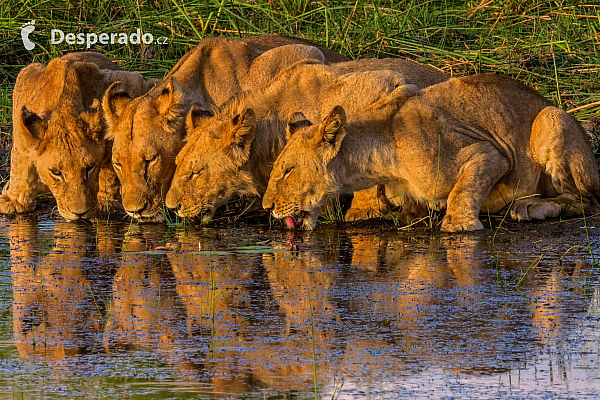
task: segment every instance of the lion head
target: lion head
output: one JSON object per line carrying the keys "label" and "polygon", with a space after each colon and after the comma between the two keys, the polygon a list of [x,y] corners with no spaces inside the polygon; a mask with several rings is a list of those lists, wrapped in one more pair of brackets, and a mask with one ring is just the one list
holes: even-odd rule
{"label": "lion head", "polygon": [[[406,100],[418,94],[420,90],[414,85],[405,83],[403,76],[392,71],[374,71],[364,73],[350,74],[344,78],[353,83],[333,90],[323,104],[326,108],[338,94],[344,94],[340,99],[345,106],[335,105],[326,115],[320,124],[314,125],[298,112],[288,125],[287,136],[288,142],[274,164],[263,200],[263,207],[279,219],[284,218],[289,227],[302,227],[309,230],[314,229],[320,209],[324,201],[334,195],[351,192],[368,188],[377,183],[367,183],[370,179],[357,173],[343,161],[347,158],[353,158],[353,153],[376,145],[377,137],[363,143],[354,140],[344,149],[342,143],[346,135],[347,119],[345,108],[348,103],[349,114],[353,116],[352,127],[365,133],[380,130],[391,123],[396,112]],[[360,82],[367,82],[370,76],[383,87],[376,91],[376,96],[367,89],[378,87],[372,83],[352,96],[350,92],[352,87],[359,87]],[[347,176],[353,176],[358,181],[353,183],[353,189],[349,190],[343,179]]]}
{"label": "lion head", "polygon": [[255,115],[252,109],[247,108],[233,115],[225,117],[221,115],[214,116],[212,112],[195,107],[190,110],[186,123],[189,136],[186,144],[176,159],[177,168],[169,191],[166,198],[166,206],[182,217],[192,218],[202,214],[204,222],[211,220],[216,209],[236,195],[250,195],[259,196],[259,189],[247,164],[255,134]]}
{"label": "lion head", "polygon": [[146,95],[132,99],[127,92],[123,90],[118,82],[111,84],[104,97],[103,106],[109,128],[109,138],[114,140],[112,155],[113,166],[121,183],[121,196],[123,208],[132,217],[144,222],[157,222],[162,220],[162,200],[168,191],[175,168],[175,158],[181,147],[184,123],[183,91],[175,78],[170,78],[150,92],[159,92],[158,96]]}
{"label": "lion head", "polygon": [[345,134],[346,113],[341,106],[336,106],[323,120],[319,126],[315,126],[307,122],[290,127],[290,137],[288,143],[275,162],[263,201],[263,207],[279,219],[284,218],[289,227],[302,227],[306,229],[314,229],[321,206],[328,195],[338,192],[334,173],[328,166],[338,153]]}
{"label": "lion head", "polygon": [[96,98],[90,111],[78,112],[71,109],[60,108],[49,114],[39,115],[22,106],[19,123],[25,136],[32,144],[31,151],[40,180],[50,189],[56,200],[59,213],[67,220],[87,219],[93,215],[97,207],[98,181],[100,165],[104,155],[105,147],[98,100]]}

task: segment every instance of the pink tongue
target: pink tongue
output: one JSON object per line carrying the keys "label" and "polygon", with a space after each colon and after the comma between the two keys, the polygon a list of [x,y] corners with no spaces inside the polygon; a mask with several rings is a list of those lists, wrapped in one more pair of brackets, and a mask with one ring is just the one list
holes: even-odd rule
{"label": "pink tongue", "polygon": [[285,222],[288,228],[295,228],[296,222],[295,224],[295,219],[293,217],[287,216],[289,217],[285,217]]}

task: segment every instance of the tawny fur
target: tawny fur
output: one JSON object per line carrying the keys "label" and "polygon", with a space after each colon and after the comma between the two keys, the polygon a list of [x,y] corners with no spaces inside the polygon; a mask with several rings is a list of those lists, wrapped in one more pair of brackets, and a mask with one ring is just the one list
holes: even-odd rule
{"label": "tawny fur", "polygon": [[[160,221],[162,217],[162,202],[169,188],[175,167],[175,158],[182,147],[185,130],[185,115],[194,103],[205,108],[223,103],[232,96],[246,90],[262,87],[281,69],[305,58],[323,61],[325,56],[317,48],[297,43],[302,41],[290,37],[269,35],[264,37],[241,40],[218,38],[204,38],[195,48],[184,56],[161,82],[144,96],[134,98],[117,86],[110,88],[104,100],[110,137],[114,139],[113,160],[120,181],[123,206],[129,215],[141,221]],[[264,48],[277,47],[264,53]]]}
{"label": "tawny fur", "polygon": [[141,94],[147,90],[148,85],[139,74],[118,70],[116,65],[107,57],[98,53],[85,52],[69,54],[51,61],[47,66],[39,63],[30,64],[19,73],[13,93],[13,146],[11,156],[11,175],[0,196],[0,213],[9,215],[33,211],[36,205],[37,194],[51,191],[57,202],[59,213],[68,220],[91,217],[99,204],[104,211],[118,206],[118,193],[114,184],[114,172],[110,163],[110,148],[104,141],[105,127],[102,120],[99,100],[110,83],[118,80],[133,93]]}
{"label": "tawny fur", "polygon": [[485,74],[449,80],[422,90],[415,96],[407,96],[401,89],[378,109],[346,114],[338,106],[318,125],[306,128],[292,137],[275,163],[263,204],[277,217],[302,216],[305,228],[312,229],[316,222],[316,215],[325,197],[359,190],[374,184],[387,184],[404,197],[437,210],[447,210],[441,228],[445,231],[470,231],[484,228],[478,218],[480,211],[494,213],[511,206],[511,217],[517,220],[543,219],[557,216],[561,212],[579,215],[585,210],[586,214],[597,212],[599,207],[596,198],[600,187],[597,165],[583,129],[570,115],[554,106],[533,89],[502,75]]}
{"label": "tawny fur", "polygon": [[[195,109],[188,115],[188,140],[176,160],[177,167],[171,187],[166,198],[167,207],[175,209],[181,217],[195,217],[202,213],[206,221],[210,220],[216,209],[236,195],[249,195],[261,197],[266,188],[272,164],[285,145],[286,130],[294,127],[293,114],[300,109],[306,117],[316,120],[340,101],[350,110],[359,110],[380,100],[390,93],[398,86],[418,88],[406,84],[413,83],[421,88],[433,82],[446,80],[448,76],[430,67],[399,59],[374,60],[366,59],[328,66],[314,61],[302,61],[280,72],[267,88],[242,94],[232,99],[215,111],[216,115],[212,117]],[[362,196],[364,208],[358,211],[369,210],[379,200],[375,189]],[[377,69],[394,66],[394,71]]]}

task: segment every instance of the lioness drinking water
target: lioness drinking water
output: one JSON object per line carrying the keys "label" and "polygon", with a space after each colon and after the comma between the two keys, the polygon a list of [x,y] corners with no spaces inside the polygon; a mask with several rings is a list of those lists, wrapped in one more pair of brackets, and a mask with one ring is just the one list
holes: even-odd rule
{"label": "lioness drinking water", "polygon": [[448,232],[477,230],[484,228],[478,218],[480,211],[497,212],[510,205],[511,217],[516,220],[544,219],[558,216],[561,211],[576,214],[597,212],[600,186],[596,162],[583,130],[576,120],[529,87],[502,75],[484,74],[461,78],[457,78],[420,90],[411,85],[401,85],[383,102],[358,112],[347,113],[338,105],[317,125],[306,121],[292,136],[275,163],[263,201],[263,207],[271,211],[276,218],[285,218],[290,225],[313,229],[323,200],[328,196],[360,190],[375,184],[391,185],[406,198],[438,210],[447,210],[440,229]]}

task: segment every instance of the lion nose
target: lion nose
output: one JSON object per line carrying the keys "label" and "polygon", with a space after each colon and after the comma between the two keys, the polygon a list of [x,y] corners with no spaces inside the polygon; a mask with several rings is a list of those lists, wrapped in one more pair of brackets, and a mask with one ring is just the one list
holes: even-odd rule
{"label": "lion nose", "polygon": [[172,211],[176,212],[180,210],[182,206],[181,203],[177,202],[176,204],[168,204],[167,207],[170,211]]}
{"label": "lion nose", "polygon": [[133,207],[134,208],[126,208],[125,211],[131,214],[140,214],[146,208],[147,204],[146,200],[142,202],[140,202]]}
{"label": "lion nose", "polygon": [[173,196],[171,192],[169,192],[166,197],[165,202],[165,206],[171,211],[178,211],[181,207],[181,202],[174,196]]}
{"label": "lion nose", "polygon": [[77,217],[76,219],[83,219],[84,215],[86,215],[89,211],[90,210],[89,207],[86,211],[80,212],[73,212],[71,213]]}

